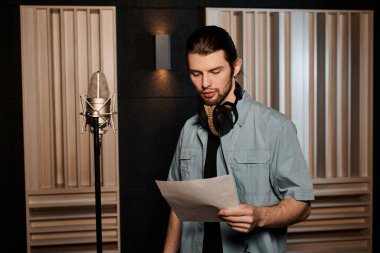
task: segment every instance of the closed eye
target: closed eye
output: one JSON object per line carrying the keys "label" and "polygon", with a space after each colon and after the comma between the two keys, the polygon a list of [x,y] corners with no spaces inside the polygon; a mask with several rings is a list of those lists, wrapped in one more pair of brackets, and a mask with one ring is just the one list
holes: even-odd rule
{"label": "closed eye", "polygon": [[201,73],[200,72],[192,71],[191,70],[190,75],[191,75],[195,77],[197,77],[201,75]]}
{"label": "closed eye", "polygon": [[212,74],[215,75],[217,75],[223,71],[225,69],[221,66],[214,68],[208,71]]}
{"label": "closed eye", "polygon": [[220,73],[222,71],[220,70],[214,70],[210,72],[215,75],[216,75]]}

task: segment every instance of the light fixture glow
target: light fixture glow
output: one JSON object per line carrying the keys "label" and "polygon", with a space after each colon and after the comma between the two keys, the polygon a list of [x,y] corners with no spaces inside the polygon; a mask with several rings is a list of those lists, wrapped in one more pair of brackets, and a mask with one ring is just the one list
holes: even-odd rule
{"label": "light fixture glow", "polygon": [[171,64],[170,43],[170,35],[168,34],[156,34],[155,37],[155,61],[156,69],[165,69],[170,70],[171,68]]}

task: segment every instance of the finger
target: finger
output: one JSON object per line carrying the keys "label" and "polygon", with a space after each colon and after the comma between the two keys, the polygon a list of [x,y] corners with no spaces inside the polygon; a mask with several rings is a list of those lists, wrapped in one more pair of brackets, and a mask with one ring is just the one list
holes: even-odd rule
{"label": "finger", "polygon": [[251,231],[252,230],[244,228],[236,227],[232,227],[230,228],[238,232],[243,233],[247,233]]}
{"label": "finger", "polygon": [[231,228],[232,229],[239,232],[246,233],[247,233],[253,229],[253,227],[247,224],[243,223],[230,223],[232,224],[227,223]]}
{"label": "finger", "polygon": [[229,222],[225,222],[232,228],[233,226],[233,228],[248,229],[252,226],[251,225],[247,223],[230,222]]}
{"label": "finger", "polygon": [[251,223],[249,224],[253,223],[254,219],[252,216],[220,216],[223,220],[227,222],[242,223]]}
{"label": "finger", "polygon": [[226,209],[222,209],[219,213],[220,216],[240,216],[249,215],[253,213],[251,209],[247,207],[242,205],[237,208]]}

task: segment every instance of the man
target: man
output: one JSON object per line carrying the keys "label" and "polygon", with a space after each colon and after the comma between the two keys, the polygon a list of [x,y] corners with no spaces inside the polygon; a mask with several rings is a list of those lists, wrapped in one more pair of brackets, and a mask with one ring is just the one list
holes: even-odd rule
{"label": "man", "polygon": [[242,59],[238,58],[234,44],[230,36],[224,29],[214,26],[206,26],[195,31],[189,38],[186,45],[188,66],[191,80],[201,99],[200,112],[188,120],[182,129],[167,180],[189,180],[230,174],[234,176],[241,205],[234,208],[221,210],[218,214],[222,222],[218,223],[198,222],[181,222],[173,211],[171,211],[164,251],[166,253],[181,251],[190,253],[203,252],[222,252],[226,253],[245,252],[260,252],[267,253],[286,252],[286,235],[288,226],[307,218],[310,212],[310,202],[313,198],[312,185],[307,166],[298,142],[295,128],[291,121],[277,111],[255,102],[244,92],[236,81],[242,65]]}

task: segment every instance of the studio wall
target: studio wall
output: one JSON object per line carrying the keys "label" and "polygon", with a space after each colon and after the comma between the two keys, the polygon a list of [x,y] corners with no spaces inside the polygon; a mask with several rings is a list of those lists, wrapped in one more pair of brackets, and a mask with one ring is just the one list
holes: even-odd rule
{"label": "studio wall", "polygon": [[[128,0],[113,1],[97,0],[59,0],[50,1],[24,0],[5,0],[0,3],[0,46],[2,58],[0,62],[0,75],[3,79],[0,85],[0,105],[3,111],[0,115],[0,131],[3,135],[0,148],[0,227],[5,235],[0,238],[0,252],[26,252],[25,200],[23,150],[23,137],[21,75],[19,5],[27,4],[42,5],[114,5],[117,11],[118,122],[119,145],[121,236],[121,252],[161,252],[165,236],[169,208],[155,185],[154,180],[166,178],[179,133],[184,121],[196,112],[197,99],[187,74],[183,50],[187,36],[196,28],[205,22],[204,7],[292,8],[339,9],[373,9],[375,1],[365,0],[345,1],[341,0],[329,1],[276,0],[270,1],[228,0],[224,1],[204,0],[190,1],[182,0],[148,1]],[[172,69],[168,71],[155,71],[154,66],[154,33],[161,32],[160,28],[171,34],[171,49]],[[374,109],[374,201],[380,196],[378,178],[380,174],[377,168],[379,164],[377,156],[378,134],[376,133],[378,112]],[[374,89],[374,98],[378,92],[377,84],[378,76],[377,34],[379,28],[375,25]],[[374,215],[374,238],[378,232],[379,221]],[[380,249],[375,240],[374,252]],[[374,99],[374,108],[377,108],[378,100]],[[378,18],[375,10],[375,24]],[[375,215],[378,209],[375,204]]]}

